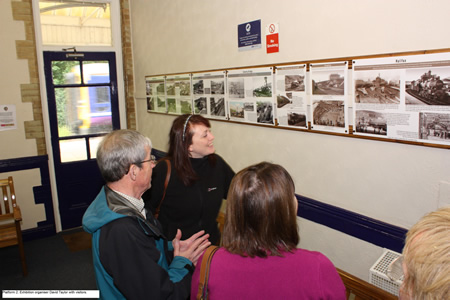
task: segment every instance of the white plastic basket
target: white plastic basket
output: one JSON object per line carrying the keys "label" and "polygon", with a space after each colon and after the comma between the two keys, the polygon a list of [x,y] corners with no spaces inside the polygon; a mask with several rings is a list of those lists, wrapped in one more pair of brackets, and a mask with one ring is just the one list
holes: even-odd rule
{"label": "white plastic basket", "polygon": [[394,281],[390,280],[387,274],[387,270],[389,265],[394,259],[398,258],[401,254],[387,249],[386,248],[381,256],[374,264],[370,269],[369,280],[370,283],[396,296],[400,295],[399,294],[399,289],[402,282],[401,280]]}

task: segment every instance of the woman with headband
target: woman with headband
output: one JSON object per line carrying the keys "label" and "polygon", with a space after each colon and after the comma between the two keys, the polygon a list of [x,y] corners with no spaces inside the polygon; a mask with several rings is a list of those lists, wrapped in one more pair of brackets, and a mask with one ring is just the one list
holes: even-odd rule
{"label": "woman with headband", "polygon": [[[153,170],[152,183],[152,188],[143,195],[146,206],[154,212],[159,209],[158,218],[163,227],[163,231],[169,241],[174,238],[179,228],[184,236],[190,236],[200,230],[204,230],[210,234],[209,240],[214,244],[219,244],[220,236],[216,219],[223,199],[226,199],[229,186],[234,175],[234,171],[230,167],[219,155],[215,154],[214,137],[210,129],[210,122],[200,115],[181,115],[174,120],[169,135],[169,148],[166,159],[170,161],[170,165],[161,160]],[[169,165],[171,169],[169,181],[165,189],[165,182],[167,178]]]}

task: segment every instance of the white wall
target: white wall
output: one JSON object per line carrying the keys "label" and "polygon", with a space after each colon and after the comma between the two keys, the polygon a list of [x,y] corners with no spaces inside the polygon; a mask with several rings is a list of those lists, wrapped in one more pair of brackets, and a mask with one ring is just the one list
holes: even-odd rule
{"label": "white wall", "polygon": [[[356,0],[336,1],[331,0],[311,1],[287,0],[273,1],[227,0],[192,1],[131,0],[133,48],[138,116],[138,129],[152,139],[155,148],[167,151],[168,133],[174,116],[146,113],[145,88],[144,76],[301,61],[422,50],[450,48],[447,31],[450,25],[450,2],[445,0],[424,1],[410,0],[385,1]],[[436,209],[440,203],[450,203],[450,152],[444,149],[283,130],[215,121],[211,121],[217,152],[226,159],[236,171],[250,164],[265,160],[281,164],[293,175],[298,194],[408,229],[425,213]],[[317,224],[301,219],[301,247],[323,252],[339,267],[363,279],[368,280],[369,268],[382,253],[381,248]],[[240,52],[237,48],[237,25],[261,18],[263,34],[268,23],[278,22],[280,30],[280,53],[266,54],[264,42],[262,49]]]}
{"label": "white wall", "polygon": [[25,30],[23,21],[14,21],[12,16],[11,1],[0,1],[0,23],[3,29],[0,32],[0,37],[1,43],[0,52],[2,59],[0,59],[0,70],[3,70],[0,74],[0,104],[5,105],[15,105],[17,114],[17,129],[14,130],[0,131],[2,141],[0,144],[1,159],[13,158],[27,156],[37,155],[36,143],[34,139],[26,140],[25,136],[24,121],[28,121],[33,120],[33,113],[31,103],[22,103],[20,85],[30,83],[28,68],[28,60],[17,60],[16,47],[16,40],[25,40]]}
{"label": "white wall", "polygon": [[[12,15],[11,1],[0,1],[0,44],[0,105],[15,105],[16,109],[17,123],[17,129],[0,131],[0,160],[33,156],[37,156],[36,139],[26,139],[24,121],[33,121],[33,112],[32,103],[22,103],[20,84],[29,84],[30,80],[28,68],[28,60],[17,59],[16,48],[16,40],[25,40],[25,30],[23,21],[14,21]],[[46,220],[45,213],[43,204],[35,205],[32,187],[41,185],[39,169],[31,170],[1,173],[0,178],[6,178],[13,175],[17,201],[21,209],[23,220],[22,225],[22,229],[27,229],[37,227],[37,222]]]}

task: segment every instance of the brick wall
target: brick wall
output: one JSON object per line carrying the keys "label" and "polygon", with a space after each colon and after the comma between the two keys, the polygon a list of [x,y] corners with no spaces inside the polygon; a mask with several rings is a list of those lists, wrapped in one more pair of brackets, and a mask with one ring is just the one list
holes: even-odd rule
{"label": "brick wall", "polygon": [[129,0],[120,0],[121,8],[121,24],[122,46],[124,70],[124,83],[126,103],[127,127],[129,129],[136,129],[136,111],[134,97],[134,76],[132,51],[131,34],[131,26],[129,4]]}
{"label": "brick wall", "polygon": [[25,128],[26,139],[36,139],[37,155],[43,155],[47,154],[45,143],[45,136],[43,123],[42,108],[40,94],[40,87],[38,71],[34,25],[31,0],[23,0],[21,1],[11,1],[13,18],[15,20],[24,22],[25,34],[25,40],[16,40],[16,50],[18,59],[28,59],[28,67],[30,82],[21,84],[21,94],[22,102],[31,104],[33,108],[33,120],[24,122]]}
{"label": "brick wall", "polygon": [[[37,61],[35,33],[31,0],[27,0],[15,1],[11,0],[13,19],[19,21],[23,21],[25,29],[25,40],[17,40],[16,44],[17,58],[28,60],[28,66],[30,82],[21,84],[21,92],[22,102],[31,104],[33,108],[33,120],[29,121],[25,121],[25,127],[26,139],[35,139],[38,155],[43,155],[47,154],[45,142],[45,138],[40,91],[39,75]],[[123,67],[125,80],[124,85],[125,92],[126,110],[127,128],[132,129],[136,129],[136,116],[134,96],[134,85],[131,34],[130,19],[129,0],[121,0],[121,22],[122,26],[121,30],[122,38],[123,60]]]}

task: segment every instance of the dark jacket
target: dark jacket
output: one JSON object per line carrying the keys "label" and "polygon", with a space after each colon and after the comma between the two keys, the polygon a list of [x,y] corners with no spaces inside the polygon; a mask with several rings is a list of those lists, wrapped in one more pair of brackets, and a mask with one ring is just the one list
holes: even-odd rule
{"label": "dark jacket", "polygon": [[[158,220],[162,223],[163,233],[170,239],[174,238],[178,228],[181,229],[183,238],[187,238],[201,230],[204,230],[210,234],[209,241],[214,244],[218,243],[220,236],[216,220],[223,199],[226,199],[229,186],[234,175],[234,171],[219,155],[211,154],[215,156],[215,163],[211,164],[208,157],[200,158],[191,158],[191,164],[199,179],[191,186],[185,186],[178,175],[173,163],[171,163],[171,174],[164,201],[161,206]],[[164,162],[159,162],[153,170],[152,181],[152,187],[144,193],[143,198],[148,209],[155,210],[162,198],[167,171],[167,164]]]}
{"label": "dark jacket", "polygon": [[188,299],[190,287],[192,264],[188,259],[178,256],[171,261],[167,259],[171,256],[168,250],[173,250],[172,244],[167,242],[160,229],[160,225],[149,212],[147,221],[128,201],[105,185],[83,216],[83,226],[86,231],[92,234],[92,249],[97,285],[102,299]]}

